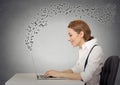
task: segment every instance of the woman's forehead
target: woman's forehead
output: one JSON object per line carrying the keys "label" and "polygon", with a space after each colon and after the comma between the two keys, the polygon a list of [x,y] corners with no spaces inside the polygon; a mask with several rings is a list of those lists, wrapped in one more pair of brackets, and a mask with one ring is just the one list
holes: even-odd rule
{"label": "woman's forehead", "polygon": [[68,28],[68,32],[70,32],[75,31],[71,28]]}
{"label": "woman's forehead", "polygon": [[73,30],[74,29],[69,28],[68,27],[68,31],[69,35],[71,33],[78,33]]}

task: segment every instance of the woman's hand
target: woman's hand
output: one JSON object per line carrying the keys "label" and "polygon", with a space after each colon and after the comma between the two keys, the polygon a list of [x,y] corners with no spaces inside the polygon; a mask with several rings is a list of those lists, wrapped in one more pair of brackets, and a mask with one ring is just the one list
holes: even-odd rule
{"label": "woman's hand", "polygon": [[47,71],[44,75],[45,77],[49,77],[50,76],[60,78],[60,76],[61,72],[54,70],[51,70]]}

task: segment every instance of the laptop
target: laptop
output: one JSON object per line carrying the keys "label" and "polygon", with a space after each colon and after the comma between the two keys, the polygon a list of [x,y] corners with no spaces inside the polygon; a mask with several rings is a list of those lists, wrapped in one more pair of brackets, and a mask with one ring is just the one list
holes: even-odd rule
{"label": "laptop", "polygon": [[43,76],[45,75],[37,74],[37,70],[35,66],[35,62],[33,57],[32,54],[31,54],[33,65],[37,79],[38,80],[68,80],[65,78],[58,78],[50,76],[48,77]]}

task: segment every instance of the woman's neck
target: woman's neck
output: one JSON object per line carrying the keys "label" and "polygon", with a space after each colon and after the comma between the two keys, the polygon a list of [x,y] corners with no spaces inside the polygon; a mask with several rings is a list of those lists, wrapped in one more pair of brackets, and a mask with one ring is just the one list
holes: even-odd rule
{"label": "woman's neck", "polygon": [[82,47],[85,42],[84,38],[83,40],[82,38],[81,41],[79,45],[80,48],[82,48]]}

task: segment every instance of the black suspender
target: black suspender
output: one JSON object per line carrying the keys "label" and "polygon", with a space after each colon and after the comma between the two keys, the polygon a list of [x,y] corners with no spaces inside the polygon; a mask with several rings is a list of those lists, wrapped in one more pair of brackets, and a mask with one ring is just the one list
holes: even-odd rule
{"label": "black suspender", "polygon": [[[88,55],[85,62],[84,67],[84,72],[87,65],[89,56],[94,47],[98,45],[97,44],[93,46],[88,54]],[[86,83],[84,84],[86,85]]]}
{"label": "black suspender", "polygon": [[98,45],[97,44],[93,46],[88,54],[87,58],[86,59],[84,67],[84,72],[87,65],[89,56],[94,47]]}

